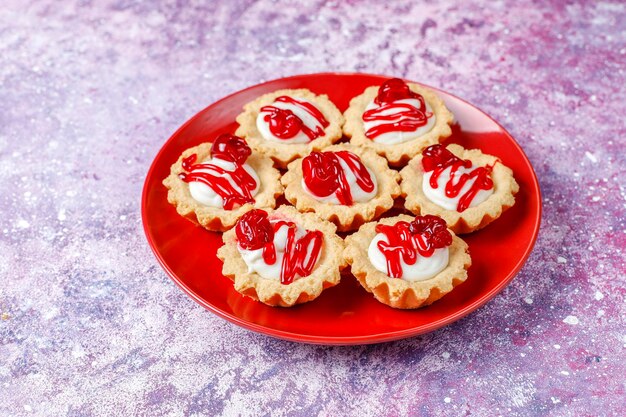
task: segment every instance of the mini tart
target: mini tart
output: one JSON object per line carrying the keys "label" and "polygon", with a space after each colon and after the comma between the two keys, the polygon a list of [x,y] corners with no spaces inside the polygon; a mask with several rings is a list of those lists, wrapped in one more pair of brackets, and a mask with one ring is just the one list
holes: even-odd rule
{"label": "mini tart", "polygon": [[350,102],[349,108],[344,113],[345,120],[344,131],[345,136],[349,137],[352,144],[373,149],[388,160],[390,165],[396,167],[403,165],[422,150],[430,145],[441,142],[451,135],[450,125],[454,122],[453,114],[448,110],[443,101],[431,90],[414,83],[407,83],[410,90],[421,95],[432,110],[436,119],[435,123],[431,130],[416,138],[401,143],[389,145],[376,142],[365,135],[363,115],[368,105],[378,96],[380,86],[373,86],[366,88],[362,94],[353,98]]}
{"label": "mini tart", "polygon": [[471,265],[471,260],[466,243],[452,233],[452,243],[449,247],[449,258],[448,265],[434,277],[421,281],[410,282],[400,278],[393,278],[375,268],[370,261],[368,254],[368,249],[371,242],[377,234],[375,229],[377,224],[393,225],[400,221],[411,222],[414,218],[407,215],[400,215],[395,217],[382,219],[377,222],[365,223],[357,232],[346,238],[345,243],[344,257],[351,266],[351,271],[361,285],[379,301],[394,308],[403,309],[413,309],[429,305],[441,298],[467,279],[467,270]]}
{"label": "mini tart", "polygon": [[377,187],[376,194],[371,200],[363,202],[356,202],[351,205],[334,204],[317,200],[303,187],[303,171],[302,162],[304,158],[297,159],[289,164],[288,170],[280,180],[285,188],[285,198],[301,212],[314,212],[321,218],[333,222],[339,231],[347,231],[354,230],[364,223],[376,218],[393,207],[395,198],[399,196],[401,192],[399,184],[400,177],[398,172],[389,168],[386,160],[370,149],[356,147],[348,144],[340,144],[327,147],[322,152],[349,151],[358,156],[363,164],[367,167],[376,179]]}
{"label": "mini tart", "polygon": [[[317,95],[307,89],[284,89],[263,95],[245,105],[242,113],[237,116],[236,121],[240,125],[235,134],[245,138],[254,151],[270,156],[278,168],[286,168],[289,162],[308,154],[314,150],[319,150],[331,145],[342,137],[343,116],[334,104],[328,99],[327,95]],[[268,140],[264,138],[257,127],[257,119],[262,107],[272,105],[279,96],[295,97],[304,99],[315,105],[329,124],[323,130],[325,134],[307,143],[284,144]]]}
{"label": "mini tart", "polygon": [[289,284],[282,284],[278,281],[264,278],[256,272],[249,272],[249,268],[238,249],[238,243],[235,227],[222,235],[224,244],[217,252],[217,256],[223,263],[222,274],[234,281],[234,289],[244,295],[271,306],[277,306],[288,307],[313,300],[319,296],[324,289],[337,285],[341,277],[341,271],[345,266],[345,262],[342,257],[342,252],[344,248],[343,240],[335,234],[336,228],[332,223],[321,220],[313,214],[307,213],[300,213],[294,208],[290,206],[281,206],[276,210],[265,210],[269,215],[270,220],[277,219],[293,221],[308,231],[315,230],[323,232],[323,241],[320,255],[311,274],[305,277],[298,278]]}
{"label": "mini tart", "polygon": [[204,143],[195,147],[185,150],[179,158],[171,167],[170,174],[162,183],[168,188],[168,202],[176,207],[177,212],[182,216],[197,224],[211,231],[224,231],[230,229],[241,215],[254,208],[275,208],[276,198],[282,195],[283,190],[280,181],[280,172],[274,168],[271,159],[262,155],[253,153],[247,158],[246,162],[256,173],[260,181],[259,189],[254,198],[255,204],[247,203],[231,210],[204,205],[193,198],[189,190],[189,184],[181,179],[180,175],[185,172],[182,161],[196,153],[198,162],[210,157],[213,143]]}
{"label": "mini tart", "polygon": [[450,144],[445,147],[456,156],[462,159],[470,160],[474,166],[493,166],[490,176],[493,182],[493,193],[486,200],[474,207],[470,207],[461,212],[446,209],[428,199],[423,190],[422,185],[425,173],[422,163],[423,155],[418,155],[410,161],[406,167],[400,171],[402,194],[405,198],[405,208],[415,214],[430,214],[439,216],[446,220],[449,228],[459,235],[479,230],[498,218],[506,210],[515,204],[515,195],[519,190],[519,186],[515,180],[511,169],[502,164],[497,157],[483,153],[477,149],[466,149],[456,144]]}

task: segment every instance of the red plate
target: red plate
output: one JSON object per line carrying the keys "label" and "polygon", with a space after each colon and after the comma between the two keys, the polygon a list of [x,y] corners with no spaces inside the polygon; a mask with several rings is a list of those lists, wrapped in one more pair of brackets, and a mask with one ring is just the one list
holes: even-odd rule
{"label": "red plate", "polygon": [[302,342],[325,344],[366,344],[406,338],[434,330],[464,317],[490,300],[508,284],[526,261],[537,237],[541,214],[541,200],[538,182],[531,165],[519,145],[497,122],[472,105],[448,93],[438,91],[458,122],[449,141],[495,155],[511,168],[520,187],[515,206],[484,230],[464,237],[469,245],[473,263],[467,281],[442,299],[428,307],[412,311],[395,310],[378,302],[358,284],[352,275],[344,276],[339,285],[324,291],[320,297],[312,302],[290,308],[273,308],[242,296],[233,289],[233,283],[221,275],[222,263],[216,258],[216,251],[221,244],[221,234],[209,232],[180,217],[167,201],[166,189],[160,182],[168,175],[170,167],[185,149],[215,138],[219,133],[234,132],[237,126],[235,120],[244,104],[265,93],[287,88],[307,88],[319,94],[327,94],[342,112],[346,109],[351,98],[363,92],[366,87],[381,84],[387,77],[375,75],[323,73],[290,77],[267,82],[235,93],[207,107],[184,124],[165,144],[156,157],[147,175],[142,196],[142,218],[147,239],[160,263],[173,280],[191,297],[210,311],[244,328],[275,337]]}

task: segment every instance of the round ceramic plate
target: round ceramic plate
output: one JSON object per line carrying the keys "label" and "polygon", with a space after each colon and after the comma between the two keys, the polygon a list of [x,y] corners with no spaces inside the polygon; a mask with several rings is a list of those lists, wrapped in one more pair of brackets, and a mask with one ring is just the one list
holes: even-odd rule
{"label": "round ceramic plate", "polygon": [[318,94],[327,94],[342,112],[346,109],[351,98],[362,93],[366,87],[381,84],[387,77],[375,75],[325,73],[297,76],[270,81],[235,93],[207,107],[184,124],[164,145],[156,157],[147,175],[142,196],[142,216],[147,239],[161,265],[174,281],[191,297],[207,309],[239,326],[264,334],[294,341],[324,344],[366,344],[401,339],[432,331],[466,316],[490,300],[510,282],[526,261],[537,237],[541,214],[541,202],[539,186],[531,164],[515,140],[495,121],[476,107],[446,92],[437,91],[458,120],[447,143],[458,143],[467,148],[478,148],[487,153],[498,156],[513,171],[520,188],[515,205],[485,229],[462,237],[469,245],[472,263],[467,280],[433,305],[418,310],[406,311],[393,309],[378,302],[360,286],[352,275],[345,274],[338,286],[325,290],[319,298],[309,303],[290,308],[270,307],[241,295],[234,290],[232,281],[221,275],[222,263],[216,258],[216,251],[221,245],[221,233],[209,232],[181,217],[167,201],[167,191],[161,182],[169,173],[170,167],[185,149],[213,139],[220,133],[233,133],[237,126],[235,118],[241,111],[244,104],[263,94],[280,89],[307,88]]}

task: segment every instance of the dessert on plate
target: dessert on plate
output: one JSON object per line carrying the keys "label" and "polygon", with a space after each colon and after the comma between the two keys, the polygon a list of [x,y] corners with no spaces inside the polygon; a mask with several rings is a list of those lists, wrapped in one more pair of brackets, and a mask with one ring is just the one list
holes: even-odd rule
{"label": "dessert on plate", "polygon": [[441,145],[433,145],[424,150],[422,154],[414,157],[400,173],[402,177],[402,192],[405,197],[405,207],[415,214],[430,214],[437,215],[445,219],[450,229],[459,234],[472,232],[484,227],[499,217],[507,209],[513,206],[519,187],[513,176],[512,170],[504,165],[497,157],[483,153],[477,149],[466,149],[454,143],[445,147]]}
{"label": "dessert on plate", "polygon": [[212,142],[203,143],[184,151],[177,161],[171,166],[170,175],[162,182],[168,188],[168,202],[175,206],[178,213],[192,221],[197,223],[209,230],[222,231],[231,228],[242,214],[254,208],[275,208],[276,198],[282,194],[282,186],[280,182],[280,173],[274,168],[271,158],[253,152],[243,139],[229,134],[222,134]]}
{"label": "dessert on plate", "polygon": [[[494,156],[453,144],[446,146],[439,144],[451,135],[454,118],[441,98],[433,90],[394,77],[355,96],[343,115],[326,95],[318,95],[307,89],[284,89],[265,94],[246,104],[236,120],[239,124],[235,135],[221,134],[213,141],[187,149],[171,167],[169,176],[162,181],[168,190],[168,202],[175,206],[179,214],[209,230],[222,232],[223,245],[217,250],[224,276],[232,280],[236,292],[270,306],[288,307],[314,300],[326,289],[339,283],[342,271],[348,265],[361,286],[382,303],[397,309],[415,309],[432,304],[466,280],[472,262],[467,244],[456,234],[470,233],[486,226],[514,204],[519,187],[510,169]],[[394,206],[396,197],[415,217],[404,214],[393,217],[380,218]],[[275,206],[282,193],[291,205]],[[354,232],[343,240],[336,232]],[[337,145],[343,133],[351,140]],[[398,173],[390,167],[403,167]],[[229,292],[240,300],[246,299]]]}
{"label": "dessert on plate", "polygon": [[429,145],[439,143],[452,134],[450,126],[453,122],[453,116],[444,103],[433,91],[417,84],[407,83],[400,79],[395,78],[386,81],[380,86],[369,86],[361,95],[354,97],[345,113],[344,134],[349,137],[352,144],[371,148],[388,159],[391,166],[400,166]]}
{"label": "dessert on plate", "polygon": [[413,217],[406,215],[400,215],[395,217],[381,219],[377,222],[366,223],[354,234],[346,238],[345,243],[344,257],[351,266],[351,272],[368,292],[372,293],[377,300],[394,308],[413,309],[431,304],[453,290],[453,288],[466,280],[471,261],[467,244],[447,228],[444,219],[430,215]]}
{"label": "dessert on plate", "polygon": [[331,223],[320,219],[313,213],[299,213],[294,207],[282,206],[275,210],[254,209],[244,214],[233,228],[223,234],[224,245],[218,250],[217,255],[223,262],[223,274],[234,281],[234,288],[240,293],[269,305],[287,307],[313,300],[319,296],[323,290],[339,283],[341,270],[345,265],[342,255],[344,246],[343,240],[336,235],[336,227]]}
{"label": "dessert on plate", "polygon": [[332,144],[341,138],[344,119],[341,113],[326,95],[318,95],[306,89],[285,89],[263,95],[245,105],[242,113],[237,116],[236,120],[240,125],[236,132],[240,137],[245,137],[250,146],[256,151],[271,157],[279,168],[284,168],[290,162],[297,158],[308,154],[312,151],[321,149]]}
{"label": "dessert on plate", "polygon": [[285,188],[285,196],[300,212],[315,212],[320,218],[334,222],[339,231],[354,230],[364,223],[378,217],[394,206],[394,199],[400,195],[399,174],[389,168],[386,160],[370,149],[358,147],[347,144],[338,144],[326,148],[322,151],[315,151],[290,163],[281,181]]}

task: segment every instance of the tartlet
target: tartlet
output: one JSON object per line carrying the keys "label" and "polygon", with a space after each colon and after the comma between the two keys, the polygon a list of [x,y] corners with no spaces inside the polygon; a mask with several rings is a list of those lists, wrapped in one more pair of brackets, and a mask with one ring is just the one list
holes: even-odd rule
{"label": "tartlet", "polygon": [[176,207],[177,213],[211,231],[223,231],[232,227],[240,216],[254,208],[275,208],[276,198],[283,194],[279,171],[273,167],[273,163],[270,158],[258,153],[253,153],[244,140],[232,135],[222,134],[212,142],[204,143],[186,150],[171,167],[169,176],[162,181],[168,190],[168,202]]}
{"label": "tartlet", "polygon": [[[434,216],[412,217],[405,214],[364,224],[357,232],[346,238],[345,243],[344,257],[351,266],[351,271],[361,285],[379,301],[394,308],[405,309],[413,309],[429,305],[441,298],[467,279],[467,270],[471,264],[471,260],[466,243],[446,228],[444,220]],[[390,252],[386,254],[381,250],[381,246]],[[390,236],[395,240],[391,243]]]}
{"label": "tartlet", "polygon": [[336,228],[332,223],[321,220],[312,213],[299,213],[294,207],[282,206],[275,210],[266,210],[256,209],[247,213],[240,219],[235,227],[223,234],[224,245],[217,251],[217,257],[223,261],[223,275],[233,280],[235,291],[271,306],[287,307],[310,301],[318,297],[323,290],[339,283],[341,276],[341,270],[346,266],[341,253],[344,247],[343,240],[336,235]]}
{"label": "tartlet", "polygon": [[443,101],[431,90],[417,84],[407,83],[397,78],[388,80],[380,86],[367,87],[362,94],[353,98],[344,114],[345,120],[344,133],[354,145],[371,148],[387,159],[392,166],[401,166],[429,145],[439,143],[451,135],[451,125],[454,120],[452,113],[448,110]]}
{"label": "tartlet", "polygon": [[321,149],[332,144],[341,138],[344,119],[342,114],[326,95],[317,95],[307,89],[284,89],[263,95],[245,105],[242,113],[237,116],[236,120],[239,124],[236,134],[245,138],[253,149],[272,158],[278,168],[285,168],[288,163],[315,150]]}
{"label": "tartlet", "polygon": [[288,170],[281,179],[285,192],[286,199],[302,212],[315,212],[320,218],[331,221],[336,225],[339,231],[354,230],[364,223],[376,218],[394,206],[394,198],[400,196],[399,174],[388,167],[387,161],[370,149],[357,147],[347,144],[328,146],[323,152],[314,152],[289,164]]}
{"label": "tartlet", "polygon": [[[499,217],[506,210],[515,204],[515,195],[520,188],[513,176],[512,170],[504,165],[497,157],[483,153],[477,149],[466,149],[454,143],[446,147],[439,145],[433,145],[411,160],[407,166],[400,171],[402,192],[405,199],[405,208],[415,214],[430,214],[437,215],[445,219],[449,228],[458,234],[468,233],[481,229]],[[462,189],[460,181],[466,181]]]}

